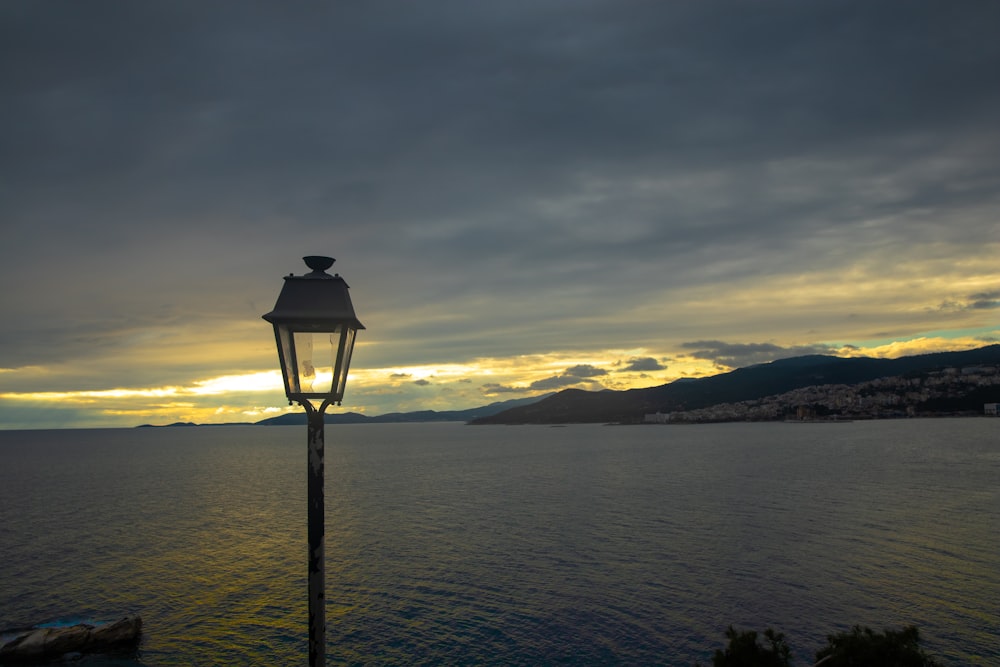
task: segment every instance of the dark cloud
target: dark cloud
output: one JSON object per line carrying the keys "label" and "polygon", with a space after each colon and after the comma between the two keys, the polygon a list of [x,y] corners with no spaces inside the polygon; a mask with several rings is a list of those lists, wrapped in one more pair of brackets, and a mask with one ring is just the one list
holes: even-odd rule
{"label": "dark cloud", "polygon": [[528,388],[533,391],[540,390],[553,390],[575,385],[582,382],[581,378],[575,376],[565,375],[559,375],[532,382]]}
{"label": "dark cloud", "polygon": [[420,386],[425,386],[432,385],[430,381],[426,379],[418,379],[413,382],[413,384]]}
{"label": "dark cloud", "polygon": [[938,305],[937,310],[948,312],[954,312],[984,310],[988,310],[1000,308],[1000,290],[970,294],[964,298],[950,299],[942,302]]}
{"label": "dark cloud", "polygon": [[717,340],[706,340],[682,343],[681,347],[689,351],[688,354],[693,358],[711,361],[719,367],[735,368],[773,361],[778,359],[815,354],[833,354],[837,351],[827,346],[819,345],[784,347],[768,343],[728,343]]}
{"label": "dark cloud", "polygon": [[599,386],[594,378],[607,375],[608,371],[589,364],[581,364],[568,368],[561,374],[532,382],[529,386],[529,390],[552,390],[584,383],[595,385]]}
{"label": "dark cloud", "polygon": [[643,372],[663,370],[667,368],[654,358],[650,357],[631,357],[625,364],[621,370],[629,372]]}
{"label": "dark cloud", "polygon": [[481,390],[484,394],[489,395],[508,393],[524,393],[526,389],[507,386],[497,383],[485,383],[481,385]]}
{"label": "dark cloud", "polygon": [[582,364],[568,368],[564,371],[564,375],[579,378],[587,378],[603,376],[608,374],[608,371],[588,364]]}
{"label": "dark cloud", "polygon": [[[183,2],[85,12],[68,3],[10,10],[3,37],[6,71],[5,126],[20,128],[3,150],[21,184],[7,205],[37,224],[56,211],[87,217],[102,229],[125,233],[134,220],[154,218],[194,232],[202,218],[263,233],[275,218],[317,230],[339,219],[372,227],[430,225],[392,239],[454,262],[462,249],[468,263],[516,249],[530,262],[559,248],[582,261],[639,251],[675,254],[714,236],[754,243],[764,227],[781,228],[793,217],[809,232],[808,214],[839,200],[836,190],[811,201],[783,201],[761,194],[773,183],[759,163],[828,151],[846,159],[848,147],[891,146],[894,137],[905,137],[912,148],[936,136],[939,148],[958,132],[988,127],[999,100],[989,81],[998,57],[986,15],[996,9],[908,6],[902,27],[898,9],[851,3],[769,4],[707,3],[705,7],[679,7],[666,3],[512,3],[490,10],[449,2],[435,3],[433,11],[398,3],[297,10],[261,5],[238,12]],[[719,206],[712,214],[675,193],[616,188],[638,177],[667,184],[701,174],[715,182],[685,183],[712,196]],[[609,186],[582,218],[540,211],[537,204],[603,185]],[[588,232],[611,219],[632,234],[596,245]],[[56,198],[36,199],[42,179]],[[84,242],[97,246],[111,237],[91,234]],[[841,188],[857,188],[829,173]]]}
{"label": "dark cloud", "polygon": [[970,302],[968,307],[975,310],[992,309],[1000,308],[1000,291],[992,291],[990,292],[985,292],[969,295]]}

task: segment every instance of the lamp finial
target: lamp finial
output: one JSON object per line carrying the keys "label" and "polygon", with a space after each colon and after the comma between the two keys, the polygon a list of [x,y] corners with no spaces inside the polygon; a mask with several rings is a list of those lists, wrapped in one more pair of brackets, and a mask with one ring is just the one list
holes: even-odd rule
{"label": "lamp finial", "polygon": [[305,256],[303,259],[308,268],[312,269],[312,274],[321,274],[325,275],[325,271],[331,267],[335,261],[334,258],[323,256]]}

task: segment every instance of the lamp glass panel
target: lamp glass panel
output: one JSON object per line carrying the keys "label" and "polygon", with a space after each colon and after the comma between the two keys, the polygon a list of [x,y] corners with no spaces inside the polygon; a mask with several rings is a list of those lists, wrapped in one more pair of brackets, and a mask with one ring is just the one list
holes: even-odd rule
{"label": "lamp glass panel", "polygon": [[299,388],[298,394],[329,394],[333,388],[340,334],[339,327],[337,331],[308,332],[294,331],[295,367]]}
{"label": "lamp glass panel", "polygon": [[292,345],[292,333],[287,326],[280,325],[275,327],[278,340],[281,365],[284,376],[285,387],[288,394],[294,394],[301,393],[298,378],[296,371],[296,361]]}
{"label": "lamp glass panel", "polygon": [[356,329],[348,327],[343,332],[342,340],[339,352],[339,357],[337,371],[337,385],[334,392],[339,396],[343,396],[345,390],[347,377],[356,335]]}

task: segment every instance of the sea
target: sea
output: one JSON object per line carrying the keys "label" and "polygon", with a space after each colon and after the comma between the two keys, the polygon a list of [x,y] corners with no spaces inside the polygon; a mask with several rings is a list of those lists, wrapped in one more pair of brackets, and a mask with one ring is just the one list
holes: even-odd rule
{"label": "sea", "polygon": [[[814,423],[739,423],[692,425],[469,426],[459,423],[328,425],[326,429],[326,535],[327,665],[710,665],[714,650],[726,646],[725,629],[783,632],[796,665],[811,665],[829,635],[859,625],[878,630],[918,626],[922,647],[944,665],[1000,665],[1000,418],[956,418]],[[183,428],[0,431],[0,630],[42,623],[100,622],[139,613],[145,626],[139,648],[122,653],[79,657],[71,664],[131,666],[301,665],[307,662],[306,427],[208,426]]]}

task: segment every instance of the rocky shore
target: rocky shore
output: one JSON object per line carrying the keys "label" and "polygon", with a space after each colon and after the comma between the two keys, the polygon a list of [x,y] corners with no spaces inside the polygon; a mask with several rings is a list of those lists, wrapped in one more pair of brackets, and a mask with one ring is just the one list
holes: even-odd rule
{"label": "rocky shore", "polygon": [[138,642],[141,635],[142,622],[141,617],[135,615],[126,617],[114,622],[97,625],[85,623],[59,627],[48,627],[40,626],[4,633],[14,637],[0,644],[0,664],[12,664],[57,658],[67,655],[104,651]]}

